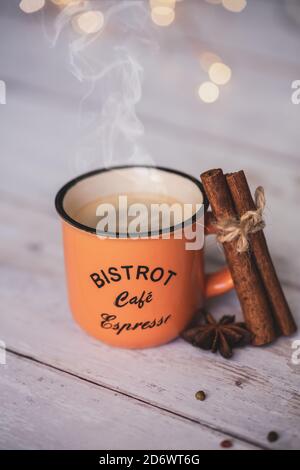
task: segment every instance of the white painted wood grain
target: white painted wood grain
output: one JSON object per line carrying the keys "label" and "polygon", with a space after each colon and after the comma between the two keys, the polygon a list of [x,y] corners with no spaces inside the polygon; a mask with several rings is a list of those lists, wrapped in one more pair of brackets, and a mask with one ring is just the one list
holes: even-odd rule
{"label": "white painted wood grain", "polygon": [[[281,341],[282,347],[276,352],[277,345],[267,350],[270,358],[266,361],[265,352],[254,350],[239,353],[238,358],[245,358],[235,366],[222,365],[222,360],[194,350],[185,345],[178,349],[178,343],[166,347],[170,354],[166,354],[165,347],[156,352],[133,353],[113,350],[97,344],[100,349],[91,359],[82,344],[90,345],[91,340],[77,330],[69,319],[65,296],[59,222],[54,213],[49,187],[57,180],[55,165],[60,166],[57,157],[35,161],[39,170],[33,174],[26,160],[14,168],[15,177],[20,179],[20,186],[7,193],[7,180],[2,183],[5,189],[3,196],[8,196],[8,201],[2,198],[1,211],[2,228],[0,236],[5,247],[1,254],[3,266],[2,276],[8,279],[3,298],[8,312],[15,312],[1,319],[1,328],[9,346],[88,377],[94,377],[96,371],[96,380],[135,395],[171,408],[185,415],[211,424],[217,422],[223,429],[264,443],[266,434],[272,428],[283,429],[284,436],[278,446],[289,446],[296,448],[299,443],[297,432],[299,427],[298,382],[297,367],[289,369],[292,343],[289,339]],[[252,161],[249,150],[244,157],[243,164],[255,184],[261,184],[263,175],[272,214],[268,217],[275,228],[269,240],[282,277],[297,285],[299,264],[297,252],[297,231],[282,232],[281,225],[298,228],[298,219],[294,217],[292,209],[297,211],[297,181],[294,167],[282,165],[269,171],[270,162],[261,160],[258,168],[258,159]],[[200,374],[202,384],[211,392],[219,383],[217,402],[199,416],[196,404],[185,403],[199,387],[198,380]],[[222,156],[222,149],[209,140],[202,149],[210,159],[212,166],[218,165]],[[239,308],[234,297],[229,296],[226,300],[218,300],[213,309],[225,313],[238,312]],[[190,153],[195,151],[195,143],[177,141],[171,144],[174,150]],[[86,367],[82,367],[81,355],[76,357],[77,339],[69,339],[74,327],[80,339],[80,351],[84,351]],[[250,382],[243,394],[234,384],[241,376]],[[297,314],[298,298],[293,290],[287,290],[293,308]],[[262,361],[266,363],[259,379],[261,386],[257,388],[257,367]],[[239,165],[235,154],[228,153],[227,165]],[[157,136],[155,144],[168,145],[166,136]],[[197,167],[200,172],[206,163],[193,161],[189,170]],[[137,368],[143,372],[137,379],[133,377],[131,372]],[[223,385],[226,367],[229,367],[226,389]],[[98,353],[106,358],[98,369]],[[293,257],[283,244],[283,239],[294,252]],[[47,341],[39,335],[41,330],[47,330]],[[47,175],[47,180],[39,178],[43,167]],[[283,358],[274,360],[273,355],[280,354],[283,346]],[[273,405],[278,401],[282,404],[273,414]],[[296,181],[281,188],[281,181]],[[158,354],[159,372],[153,358]],[[168,157],[164,163],[172,165],[173,159]],[[45,319],[45,298],[47,314],[51,327]],[[150,361],[150,368],[146,371],[144,361]],[[153,375],[159,384],[158,390],[152,379]],[[175,397],[170,398],[170,390],[174,390]],[[221,364],[217,369],[214,364],[215,360]],[[270,375],[270,366],[277,380]],[[174,364],[170,378],[170,363]],[[178,158],[175,166],[182,167]],[[287,415],[286,410],[288,406],[292,413]],[[24,173],[28,180],[22,181]],[[284,211],[288,204],[291,210]],[[194,360],[190,365],[191,354]],[[212,360],[213,366],[207,367]],[[111,357],[115,365],[111,366]],[[229,411],[224,415],[224,408]],[[58,336],[61,344],[57,344]],[[289,372],[294,379],[290,379]]]}
{"label": "white painted wood grain", "polygon": [[[1,366],[0,373],[1,399],[0,404],[1,422],[0,449],[123,449],[200,449],[220,449],[220,444],[226,435],[200,425],[120,394],[105,389],[24,359],[8,354],[6,366]],[[234,449],[252,449],[256,447],[234,439]]]}
{"label": "white painted wood grain", "polygon": [[[2,411],[7,427],[0,432],[1,447],[112,447],[104,434],[108,427],[113,444],[116,434],[119,438],[116,445],[146,447],[149,438],[149,446],[215,448],[221,436],[202,426],[213,427],[267,447],[266,435],[272,429],[280,433],[280,439],[273,448],[299,448],[300,408],[299,383],[300,368],[291,364],[292,338],[282,339],[270,348],[239,350],[233,361],[227,362],[219,357],[194,349],[180,340],[160,348],[143,351],[124,351],[110,348],[86,336],[72,321],[66,301],[59,224],[54,212],[53,199],[59,185],[78,173],[103,165],[98,156],[99,141],[78,127],[78,105],[84,87],[71,78],[66,61],[67,51],[63,44],[50,51],[37,16],[14,14],[17,2],[1,2],[0,29],[6,41],[0,41],[1,79],[7,79],[7,105],[0,107],[1,156],[0,161],[0,280],[0,339],[6,341],[8,347],[99,384],[93,385],[10,355],[8,367],[0,370],[0,379],[7,406]],[[187,10],[184,1],[178,8],[176,27],[160,31],[161,50],[157,58],[145,57],[145,93],[139,110],[147,129],[145,141],[156,164],[172,166],[196,175],[209,167],[221,166],[226,170],[245,169],[252,185],[264,184],[267,192],[267,231],[269,244],[294,313],[300,323],[299,300],[300,273],[298,204],[300,183],[299,154],[300,136],[298,127],[300,107],[290,103],[290,82],[299,76],[299,30],[284,14],[280,1],[249,1],[247,10],[238,16],[198,1]],[[198,53],[207,48],[219,53],[233,68],[233,81],[221,91],[221,100],[210,108],[196,98],[197,85],[207,77],[199,68]],[[210,302],[214,313],[240,313],[234,294]],[[205,389],[209,398],[202,404],[193,398],[197,389]],[[113,395],[115,390],[149,402],[153,405],[141,405],[133,399]],[[181,415],[182,420],[160,410],[156,406]],[[209,241],[211,256],[215,258],[217,251]],[[94,110],[94,104],[88,102],[88,110]],[[190,423],[188,418],[203,424]]]}
{"label": "white painted wood grain", "polygon": [[[8,347],[113,389],[147,401],[205,424],[219,428],[228,433],[246,438],[253,442],[267,445],[266,436],[271,429],[280,432],[281,440],[273,445],[277,448],[299,448],[300,405],[299,400],[299,384],[300,368],[291,364],[291,338],[282,339],[269,348],[249,348],[236,352],[235,360],[229,361],[192,347],[180,340],[159,348],[138,351],[122,350],[111,348],[90,338],[77,327],[71,318],[66,303],[63,276],[50,276],[40,273],[18,270],[5,266],[1,271],[0,296],[6,311],[0,317],[1,334]],[[212,305],[214,313],[239,313],[236,297],[232,294],[221,300],[215,300]],[[288,289],[288,297],[299,320],[299,291]],[[209,396],[204,403],[194,400],[194,392],[203,388]],[[238,387],[236,381],[242,382]]]}

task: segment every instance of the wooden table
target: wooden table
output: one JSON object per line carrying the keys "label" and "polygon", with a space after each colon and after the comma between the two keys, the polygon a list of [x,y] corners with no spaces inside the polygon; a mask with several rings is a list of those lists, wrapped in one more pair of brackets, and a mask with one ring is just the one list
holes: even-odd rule
{"label": "wooden table", "polygon": [[[63,37],[52,49],[46,36],[53,24],[54,10],[29,16],[18,11],[18,1],[5,0],[0,7],[0,78],[7,84],[7,105],[0,105],[1,158],[0,182],[1,292],[0,340],[6,344],[6,365],[0,365],[1,415],[0,448],[76,449],[219,449],[221,440],[232,439],[235,449],[300,448],[300,365],[292,363],[293,343],[299,336],[279,339],[272,347],[237,349],[233,360],[227,361],[216,355],[193,348],[179,339],[160,348],[137,351],[113,349],[90,338],[74,324],[67,306],[60,227],[53,204],[56,191],[65,181],[82,172],[103,165],[99,155],[100,142],[87,121],[79,125],[78,108],[87,87],[72,76],[68,63],[67,38]],[[300,26],[286,11],[282,0],[250,0],[245,11],[239,14],[229,13],[221,7],[187,0],[178,4],[176,21],[170,28],[154,29],[161,50],[144,56],[145,77],[143,98],[137,109],[147,131],[144,139],[156,164],[175,167],[195,175],[210,167],[221,167],[226,171],[244,168],[254,189],[259,183],[265,187],[267,198],[267,236],[283,286],[296,318],[300,322],[299,204],[300,190],[300,107],[291,103],[291,82],[300,78]],[[197,86],[208,77],[199,65],[199,55],[205,50],[216,51],[233,70],[232,81],[221,90],[220,100],[212,105],[206,105],[197,98]],[[234,292],[209,302],[209,307],[216,315],[241,313]],[[208,243],[208,268],[222,264],[220,252],[211,239]],[[95,101],[87,100],[82,117],[96,111]],[[196,390],[203,390],[208,394],[205,403],[194,399]],[[279,432],[280,439],[272,444],[267,441],[268,431]],[[113,39],[102,36],[107,48]],[[123,162],[122,154],[113,163]]]}

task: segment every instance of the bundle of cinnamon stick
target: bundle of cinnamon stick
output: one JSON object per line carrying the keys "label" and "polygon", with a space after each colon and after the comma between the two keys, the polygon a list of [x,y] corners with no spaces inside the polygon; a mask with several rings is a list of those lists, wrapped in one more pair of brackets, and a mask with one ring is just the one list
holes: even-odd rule
{"label": "bundle of cinnamon stick", "polygon": [[[249,249],[242,252],[238,252],[238,240],[226,241],[223,245],[227,261],[234,283],[248,329],[253,333],[253,345],[263,345],[273,342],[277,336],[282,335],[288,336],[295,332],[297,328],[276,273],[268,248],[263,230],[259,230],[254,233],[249,233],[247,237]],[[251,194],[245,175],[243,171],[224,175],[222,169],[214,169],[203,173],[201,177],[216,223],[228,220],[237,220],[249,211],[253,211],[257,209]]]}

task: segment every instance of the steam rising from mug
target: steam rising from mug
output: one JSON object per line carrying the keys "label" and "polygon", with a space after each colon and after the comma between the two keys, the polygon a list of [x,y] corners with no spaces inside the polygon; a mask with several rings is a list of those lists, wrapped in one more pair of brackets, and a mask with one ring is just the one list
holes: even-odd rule
{"label": "steam rising from mug", "polygon": [[[80,127],[84,126],[86,135],[82,149],[85,156],[80,152],[78,163],[82,170],[82,159],[86,165],[84,169],[88,170],[90,164],[109,166],[120,163],[124,164],[154,164],[153,160],[142,145],[142,139],[145,133],[143,125],[137,115],[136,108],[142,97],[142,82],[144,69],[141,63],[142,58],[158,47],[151,39],[151,31],[153,27],[147,2],[133,0],[129,1],[104,0],[100,2],[94,1],[82,1],[71,3],[61,10],[54,23],[54,33],[51,37],[52,46],[55,46],[63,30],[68,30],[68,34],[72,36],[69,42],[69,59],[72,73],[81,82],[89,88],[80,103]],[[75,35],[72,25],[80,13],[95,11],[100,6],[104,16],[104,25],[98,33]]]}

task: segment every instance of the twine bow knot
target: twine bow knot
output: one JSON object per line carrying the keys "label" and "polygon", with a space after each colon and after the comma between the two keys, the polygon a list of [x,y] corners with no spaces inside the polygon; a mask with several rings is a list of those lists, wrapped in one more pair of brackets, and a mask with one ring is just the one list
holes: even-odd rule
{"label": "twine bow knot", "polygon": [[259,186],[255,192],[255,204],[257,209],[248,211],[240,217],[240,219],[233,218],[228,220],[220,221],[215,224],[219,231],[217,238],[219,242],[223,243],[226,242],[230,242],[237,239],[237,251],[240,253],[247,251],[249,247],[249,239],[248,241],[249,234],[255,233],[265,228],[265,223],[263,219],[263,212],[265,207],[266,201],[263,187]]}

